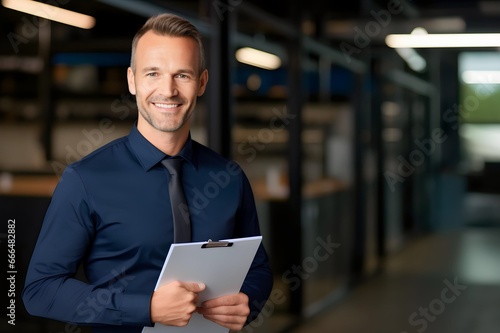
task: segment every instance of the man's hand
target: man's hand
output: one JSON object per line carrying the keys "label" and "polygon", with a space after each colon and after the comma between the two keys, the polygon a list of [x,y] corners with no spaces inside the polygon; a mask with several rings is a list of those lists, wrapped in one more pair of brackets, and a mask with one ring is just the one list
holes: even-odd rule
{"label": "man's hand", "polygon": [[159,288],[153,293],[151,301],[151,318],[152,322],[173,326],[186,326],[191,318],[193,312],[195,312],[198,293],[204,290],[206,286],[202,283],[186,282],[175,281]]}
{"label": "man's hand", "polygon": [[241,292],[239,293],[220,297],[203,302],[197,311],[207,319],[232,330],[238,331],[242,329],[250,312],[249,305],[249,299],[247,295]]}

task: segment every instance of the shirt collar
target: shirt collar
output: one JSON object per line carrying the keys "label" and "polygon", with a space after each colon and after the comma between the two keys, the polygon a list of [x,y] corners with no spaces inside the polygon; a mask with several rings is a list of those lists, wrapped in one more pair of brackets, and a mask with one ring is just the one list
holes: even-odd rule
{"label": "shirt collar", "polygon": [[[152,144],[138,131],[136,122],[132,127],[131,131],[128,136],[128,140],[132,150],[135,155],[144,169],[146,171],[147,171],[164,159],[170,157],[170,156],[164,153]],[[193,146],[191,136],[190,132],[184,146],[176,156],[181,157],[197,168],[197,164],[193,152]]]}

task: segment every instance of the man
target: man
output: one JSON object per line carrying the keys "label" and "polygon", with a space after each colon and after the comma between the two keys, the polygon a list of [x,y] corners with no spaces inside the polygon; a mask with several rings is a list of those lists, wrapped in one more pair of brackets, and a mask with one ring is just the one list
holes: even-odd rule
{"label": "man", "polygon": [[[272,287],[272,276],[264,247],[260,246],[239,293],[206,301],[197,307],[197,294],[209,286],[191,281],[176,281],[154,290],[156,282],[173,238],[173,220],[168,188],[170,175],[162,164],[163,160],[174,157],[182,159],[182,181],[191,223],[191,242],[253,236],[260,234],[254,199],[247,177],[237,164],[229,161],[190,138],[190,117],[196,105],[196,99],[204,93],[208,79],[200,34],[194,26],[182,18],[166,13],[149,19],[133,38],[131,64],[127,71],[129,90],[137,98],[138,119],[128,136],[115,140],[67,167],[53,195],[29,266],[23,297],[26,308],[31,314],[82,325],[92,325],[94,332],[140,332],[143,326],[151,326],[155,323],[176,326],[186,326],[195,310],[209,320],[232,330],[239,330],[258,314],[268,297]],[[88,282],[77,280],[74,276],[82,262]]]}

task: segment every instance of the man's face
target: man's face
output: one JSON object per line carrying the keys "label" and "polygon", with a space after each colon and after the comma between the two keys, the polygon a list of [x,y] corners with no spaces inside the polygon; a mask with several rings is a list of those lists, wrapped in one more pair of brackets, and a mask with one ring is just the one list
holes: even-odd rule
{"label": "man's face", "polygon": [[141,126],[147,126],[163,132],[174,132],[180,129],[189,129],[189,119],[195,107],[197,97],[204,93],[208,78],[208,74],[206,70],[199,74],[199,51],[197,43],[191,38],[185,37],[177,37],[161,36],[149,31],[138,41],[135,56],[135,71],[128,69],[128,83],[131,94],[136,95],[139,117],[138,121]]}

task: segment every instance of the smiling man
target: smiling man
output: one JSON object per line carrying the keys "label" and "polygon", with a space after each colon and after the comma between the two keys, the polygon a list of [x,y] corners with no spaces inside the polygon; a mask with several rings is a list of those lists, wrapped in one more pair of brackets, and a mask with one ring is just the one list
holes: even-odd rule
{"label": "smiling man", "polygon": [[[53,195],[29,266],[23,298],[27,311],[33,315],[94,327],[92,332],[141,332],[143,326],[151,326],[157,323],[174,326],[186,326],[195,311],[223,327],[237,331],[255,318],[270,295],[272,284],[272,277],[265,248],[260,246],[239,293],[206,301],[197,307],[197,294],[209,286],[189,281],[176,281],[154,290],[155,285],[170,246],[174,241],[174,223],[169,191],[170,174],[161,162],[170,159],[179,159],[182,163],[182,184],[190,219],[190,241],[199,241],[256,236],[261,234],[252,191],[246,175],[236,163],[225,159],[213,151],[190,138],[190,121],[198,97],[204,93],[208,80],[200,34],[191,23],[180,17],[168,14],[151,17],[133,38],[131,65],[127,73],[129,90],[137,99],[138,119],[128,136],[115,140],[67,167]],[[80,281],[74,276],[81,263],[88,281]]]}
{"label": "smiling man", "polygon": [[[196,104],[196,98],[203,94],[208,80],[208,73],[204,66],[197,41],[192,38],[160,35],[149,29],[142,37],[134,39],[135,51],[132,56],[131,66],[128,70],[128,80],[130,93],[136,95],[139,114],[137,129],[154,145],[168,154],[173,155],[178,153],[188,138],[190,118]],[[172,147],[167,145],[175,143]]]}

